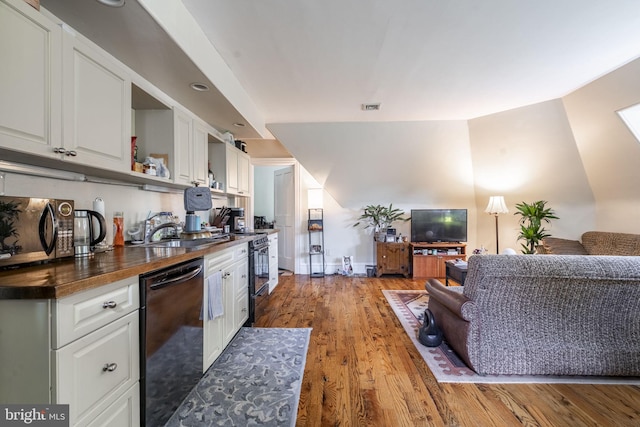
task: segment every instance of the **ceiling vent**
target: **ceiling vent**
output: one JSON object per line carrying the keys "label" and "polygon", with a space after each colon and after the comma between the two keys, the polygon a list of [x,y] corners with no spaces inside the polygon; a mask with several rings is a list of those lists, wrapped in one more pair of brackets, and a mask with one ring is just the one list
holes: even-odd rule
{"label": "ceiling vent", "polygon": [[362,110],[367,111],[376,111],[380,109],[380,103],[371,103],[369,104],[362,104]]}

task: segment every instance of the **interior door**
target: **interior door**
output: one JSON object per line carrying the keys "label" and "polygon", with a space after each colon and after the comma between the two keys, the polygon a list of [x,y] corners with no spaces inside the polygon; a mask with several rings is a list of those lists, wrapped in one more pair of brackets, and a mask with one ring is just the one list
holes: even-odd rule
{"label": "interior door", "polygon": [[294,271],[295,260],[294,257],[295,237],[294,228],[294,212],[295,208],[294,199],[294,166],[288,166],[274,172],[274,212],[275,228],[279,229],[278,262],[279,267],[290,271]]}

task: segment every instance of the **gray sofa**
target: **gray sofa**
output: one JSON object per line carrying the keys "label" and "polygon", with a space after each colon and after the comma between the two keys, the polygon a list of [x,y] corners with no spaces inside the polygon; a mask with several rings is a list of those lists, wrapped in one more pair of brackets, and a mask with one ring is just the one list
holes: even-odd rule
{"label": "gray sofa", "polygon": [[451,348],[478,374],[590,375],[603,376],[640,376],[640,257],[626,256],[586,256],[564,255],[550,256],[528,255],[483,255],[469,257],[468,272],[464,287],[446,287],[436,279],[430,279],[425,286],[430,295],[428,305]]}
{"label": "gray sofa", "polygon": [[581,241],[552,237],[544,238],[536,250],[538,254],[573,255],[606,255],[629,256],[640,256],[640,235],[636,234],[596,231],[587,231],[581,235]]}

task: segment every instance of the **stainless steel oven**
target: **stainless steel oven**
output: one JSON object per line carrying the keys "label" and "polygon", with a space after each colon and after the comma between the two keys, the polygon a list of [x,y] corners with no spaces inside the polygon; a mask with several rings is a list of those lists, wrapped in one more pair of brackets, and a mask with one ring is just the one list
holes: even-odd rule
{"label": "stainless steel oven", "polygon": [[256,319],[261,315],[269,293],[269,242],[266,234],[258,234],[249,244],[249,316],[246,325],[253,325]]}

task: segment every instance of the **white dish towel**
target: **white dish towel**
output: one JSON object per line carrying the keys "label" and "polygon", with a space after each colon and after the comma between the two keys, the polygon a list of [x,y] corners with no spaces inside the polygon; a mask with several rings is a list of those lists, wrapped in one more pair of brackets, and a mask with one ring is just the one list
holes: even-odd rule
{"label": "white dish towel", "polygon": [[217,271],[206,278],[206,282],[208,293],[208,303],[207,301],[208,309],[208,320],[212,320],[220,316],[224,315],[222,280],[222,271]]}

